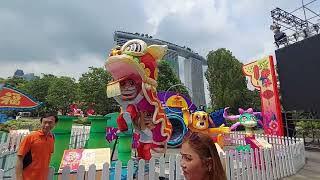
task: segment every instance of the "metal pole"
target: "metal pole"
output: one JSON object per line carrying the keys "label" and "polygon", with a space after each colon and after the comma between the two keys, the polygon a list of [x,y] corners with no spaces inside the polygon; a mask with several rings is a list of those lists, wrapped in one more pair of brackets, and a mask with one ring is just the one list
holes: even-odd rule
{"label": "metal pole", "polygon": [[289,133],[287,119],[287,113],[285,110],[284,114],[285,116],[286,130],[286,136],[289,137]]}
{"label": "metal pole", "polygon": [[302,0],[302,5],[305,19],[305,21],[307,25],[308,28],[308,21],[307,21],[305,9],[304,0]]}

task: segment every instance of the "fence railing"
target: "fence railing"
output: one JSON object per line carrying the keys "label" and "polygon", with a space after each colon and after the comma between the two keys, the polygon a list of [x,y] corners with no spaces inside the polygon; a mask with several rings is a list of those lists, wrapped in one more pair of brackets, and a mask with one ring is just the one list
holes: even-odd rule
{"label": "fence railing", "polygon": [[[272,145],[272,148],[260,149],[251,150],[247,152],[239,152],[233,149],[220,153],[220,158],[225,167],[228,180],[239,179],[267,180],[278,179],[293,175],[305,165],[305,152],[303,139],[298,138],[292,139],[293,138],[255,134],[256,138],[261,138],[268,142]],[[80,166],[77,171],[71,172],[69,167],[64,168],[58,173],[54,173],[54,169],[50,167],[48,179],[53,179],[55,175],[62,179],[62,180],[72,178],[81,180],[85,179],[95,180],[106,179],[157,179],[161,176],[173,180],[184,179],[180,167],[180,155],[170,155],[170,156],[158,158],[153,157],[149,162],[142,160],[136,161],[130,160],[124,168],[119,160],[113,164],[104,164],[102,170],[97,170],[94,164],[90,165],[88,169],[85,170],[84,166]],[[2,150],[0,156],[0,163],[1,167],[0,174],[0,179],[11,174],[14,179],[14,174],[7,173],[9,168],[14,168],[16,155],[15,154],[15,150],[19,145],[17,140],[14,149],[3,151],[9,154],[7,154],[5,159],[1,159],[3,156]],[[71,136],[70,142],[76,142],[74,143],[70,143],[70,148],[81,148],[84,146],[83,141],[86,141],[87,136],[83,134],[79,136],[78,132],[73,132],[74,136]],[[245,144],[244,139],[244,133],[235,132],[235,133],[230,134],[230,142],[233,146]],[[1,149],[6,146],[0,144]]]}

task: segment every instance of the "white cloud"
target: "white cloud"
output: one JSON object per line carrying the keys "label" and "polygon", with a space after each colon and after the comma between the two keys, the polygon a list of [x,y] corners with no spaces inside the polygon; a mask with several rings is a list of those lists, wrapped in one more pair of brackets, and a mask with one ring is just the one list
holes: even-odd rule
{"label": "white cloud", "polygon": [[66,76],[73,77],[77,80],[83,73],[88,71],[90,66],[97,67],[103,67],[104,63],[104,60],[97,56],[88,54],[83,54],[85,55],[81,55],[79,59],[75,61],[71,61],[63,59],[64,58],[59,58],[55,61],[29,61],[22,64],[15,62],[15,63],[8,61],[4,62],[0,67],[0,72],[3,72],[1,77],[8,77],[12,76],[16,69],[22,69],[26,73],[35,73],[35,75],[40,76],[42,73],[47,74],[52,74],[58,76]]}

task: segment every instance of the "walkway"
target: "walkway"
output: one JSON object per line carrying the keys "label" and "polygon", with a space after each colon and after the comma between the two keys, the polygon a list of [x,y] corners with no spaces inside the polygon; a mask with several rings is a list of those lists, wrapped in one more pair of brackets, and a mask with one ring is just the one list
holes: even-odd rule
{"label": "walkway", "polygon": [[304,180],[308,179],[309,180],[313,180],[320,179],[320,152],[318,151],[306,151],[306,164],[296,175],[288,177],[289,178],[284,178],[284,180]]}

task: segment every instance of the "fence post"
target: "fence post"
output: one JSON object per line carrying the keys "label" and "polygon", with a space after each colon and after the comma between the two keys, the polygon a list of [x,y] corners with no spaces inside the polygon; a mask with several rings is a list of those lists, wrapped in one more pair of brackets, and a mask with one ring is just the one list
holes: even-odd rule
{"label": "fence post", "polygon": [[250,149],[250,153],[251,167],[251,171],[252,179],[255,180],[257,179],[257,176],[255,162],[254,155],[254,151],[251,147]]}
{"label": "fence post", "polygon": [[[48,180],[53,180],[54,178],[54,167],[49,167],[48,178]],[[0,179],[1,179],[1,178],[0,177]]]}
{"label": "fence post", "polygon": [[133,172],[134,164],[132,160],[129,160],[127,164],[127,180],[133,180]]}
{"label": "fence post", "polygon": [[252,179],[252,177],[250,165],[251,163],[250,162],[250,158],[249,151],[245,151],[246,166],[246,179]]}
{"label": "fence post", "polygon": [[242,180],[246,180],[247,178],[246,168],[245,151],[241,151],[243,152],[240,152],[240,162],[238,163],[241,163],[241,170],[242,174],[241,177]]}
{"label": "fence post", "polygon": [[4,170],[0,169],[0,179],[2,180],[4,177]]}
{"label": "fence post", "polygon": [[77,180],[83,180],[85,177],[85,167],[82,165],[81,164],[77,170]]}
{"label": "fence post", "polygon": [[225,152],[225,169],[227,174],[227,178],[229,175],[229,178],[234,177],[235,173],[234,164],[234,155],[231,150],[227,151],[229,153],[228,156]]}
{"label": "fence post", "polygon": [[144,178],[145,170],[144,166],[145,168],[145,160],[141,159],[139,160],[138,169],[138,180],[143,180]]}
{"label": "fence post", "polygon": [[[239,152],[237,151],[235,151],[235,157],[236,169],[237,167],[236,171],[236,175],[237,179],[240,179],[240,169],[239,156]],[[231,177],[233,177],[232,175]]]}
{"label": "fence post", "polygon": [[62,170],[62,174],[61,177],[62,180],[69,180],[70,176],[70,167],[66,166],[68,167],[64,167]]}
{"label": "fence post", "polygon": [[117,161],[116,163],[115,170],[115,178],[114,176],[115,180],[121,180],[121,176],[122,166],[122,162],[121,161]]}
{"label": "fence post", "polygon": [[160,172],[159,176],[165,177],[165,159],[162,155],[162,157],[160,157],[160,161],[159,164],[160,168]]}
{"label": "fence post", "polygon": [[153,156],[149,162],[149,179],[152,180],[150,179],[155,179],[155,158],[154,160]]}
{"label": "fence post", "polygon": [[175,163],[176,159],[175,155],[170,155],[169,160],[169,180],[174,180],[175,176],[176,169],[175,168]]}
{"label": "fence post", "polygon": [[293,162],[293,157],[292,150],[293,144],[290,144],[288,148],[289,152],[289,168],[290,166],[289,171],[289,175],[293,175],[294,171]]}
{"label": "fence post", "polygon": [[176,158],[176,164],[175,162],[176,168],[175,166],[176,172],[175,170],[176,174],[175,180],[176,178],[176,180],[180,180],[181,178],[180,164],[181,160],[181,155],[177,155]]}
{"label": "fence post", "polygon": [[279,162],[280,166],[280,178],[281,178],[285,177],[284,170],[284,156],[283,145],[280,145],[278,149],[278,150],[280,154],[280,158],[279,156],[280,164]]}
{"label": "fence post", "polygon": [[109,180],[110,179],[109,176],[109,164],[108,163],[104,163],[103,165],[102,174],[102,180]]}
{"label": "fence post", "polygon": [[226,153],[225,157],[226,155],[226,172],[227,180],[231,180],[231,176],[232,168],[234,168],[230,166],[230,157],[229,159],[230,155],[229,157],[229,151],[224,152]]}
{"label": "fence post", "polygon": [[272,169],[272,179],[277,179],[276,174],[276,166],[275,157],[274,146],[273,144],[270,150],[270,151],[271,166],[270,166]]}
{"label": "fence post", "polygon": [[270,149],[268,148],[266,148],[264,152],[266,153],[264,154],[266,159],[265,161],[266,171],[266,176],[267,174],[266,178],[268,179],[272,179],[271,178],[273,175],[271,169],[271,164],[270,153]]}
{"label": "fence post", "polygon": [[88,179],[93,180],[97,179],[95,178],[96,176],[96,168],[95,164],[91,164],[89,167],[88,172]]}

